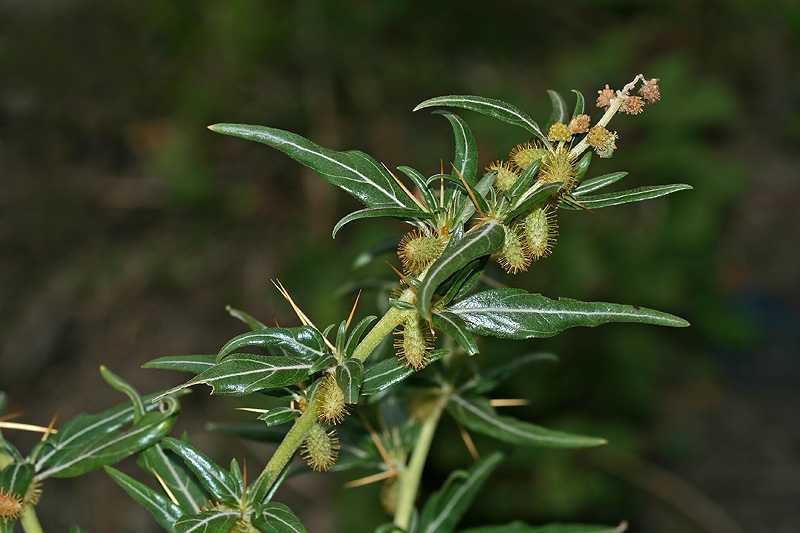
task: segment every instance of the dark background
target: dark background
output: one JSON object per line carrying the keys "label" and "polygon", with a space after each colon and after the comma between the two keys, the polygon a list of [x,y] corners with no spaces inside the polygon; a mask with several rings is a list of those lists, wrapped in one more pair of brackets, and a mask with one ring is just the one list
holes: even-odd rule
{"label": "dark background", "polygon": [[[791,532],[800,528],[800,427],[796,413],[800,380],[798,214],[800,7],[791,0],[484,2],[181,0],[1,0],[0,16],[0,388],[12,395],[9,411],[22,412],[21,421],[46,425],[56,412],[62,422],[82,411],[96,412],[124,400],[104,384],[97,369],[103,363],[145,392],[176,385],[184,375],[138,368],[151,358],[184,353],[213,353],[243,327],[224,312],[226,304],[294,326],[294,315],[268,280],[278,277],[317,324],[339,322],[353,301],[339,296],[345,284],[370,275],[390,276],[385,265],[353,273],[350,265],[360,250],[404,228],[394,223],[354,222],[331,241],[330,228],[357,203],[275,150],[211,133],[204,126],[218,122],[244,122],[290,129],[332,149],[361,149],[391,167],[406,164],[432,175],[452,158],[452,132],[443,118],[410,110],[421,100],[445,94],[478,94],[510,101],[544,124],[550,112],[546,90],[581,90],[589,103],[606,83],[618,89],[640,72],[661,79],[662,101],[636,117],[615,117],[619,149],[611,161],[595,159],[588,176],[627,169],[626,186],[686,182],[695,190],[644,203],[560,216],[561,235],[552,257],[509,282],[546,295],[632,303],[679,314],[693,324],[683,331],[628,324],[569,331],[551,340],[484,344],[487,362],[531,350],[554,350],[562,363],[532,368],[502,392],[534,401],[513,414],[546,425],[608,437],[612,445],[592,451],[519,450],[497,474],[464,523],[630,520],[632,532]],[[74,480],[48,480],[39,510],[47,530],[62,531],[75,522],[92,531],[156,531],[155,523],[100,471]],[[338,491],[347,476],[303,476],[291,480],[278,498],[295,508],[311,532],[367,531],[382,520],[374,487]],[[231,410],[235,403],[199,388],[185,404],[176,432],[188,430],[196,445],[220,461],[234,455],[258,467],[269,456],[265,445],[234,441],[204,431],[205,421],[248,418]],[[485,165],[526,139],[525,131],[466,112]],[[432,491],[450,470],[470,463],[453,427],[442,425],[425,488]],[[6,436],[22,445],[31,437],[7,430]],[[477,439],[484,452],[493,444]]]}

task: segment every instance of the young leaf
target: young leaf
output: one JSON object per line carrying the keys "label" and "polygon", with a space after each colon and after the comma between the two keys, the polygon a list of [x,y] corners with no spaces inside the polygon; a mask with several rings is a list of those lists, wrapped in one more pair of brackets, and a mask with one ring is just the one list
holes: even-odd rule
{"label": "young leaf", "polygon": [[511,211],[505,216],[505,220],[512,220],[516,217],[526,212],[538,203],[544,200],[551,195],[556,194],[562,185],[560,182],[556,182],[537,187],[533,193],[526,197],[524,195],[513,204]]}
{"label": "young leaf", "polygon": [[14,493],[22,496],[26,495],[31,487],[34,478],[35,472],[33,465],[26,463],[19,463],[15,462],[8,465],[4,468],[0,474],[0,488],[4,489],[4,493]]}
{"label": "young leaf", "polygon": [[436,197],[427,185],[425,177],[419,171],[407,166],[399,166],[398,169],[409,177],[413,182],[422,195],[425,203],[428,207],[431,210],[435,209],[439,204]]}
{"label": "young leaf", "polygon": [[333,354],[329,354],[316,360],[313,364],[308,371],[308,375],[311,375],[322,370],[329,366],[338,363],[336,358]]}
{"label": "young leaf", "polygon": [[378,318],[374,315],[370,315],[362,319],[353,329],[346,343],[344,353],[345,358],[349,358],[353,353],[363,334],[372,322]]}
{"label": "young leaf", "polygon": [[306,530],[300,521],[287,505],[275,502],[271,502],[264,506],[263,514],[253,519],[253,524],[262,530],[272,533],[306,533]]}
{"label": "young leaf", "polygon": [[327,350],[322,335],[316,330],[308,325],[294,328],[270,328],[244,333],[234,338],[224,345],[217,357],[218,362],[236,349],[246,346],[276,346],[295,356],[305,360],[312,361],[326,354]]}
{"label": "young leaf", "polygon": [[690,325],[685,320],[670,314],[636,306],[599,302],[584,302],[564,298],[552,300],[539,294],[532,294],[520,289],[498,289],[484,291],[471,296],[450,307],[448,310],[466,321],[470,331],[483,335],[515,339],[551,337],[569,327],[580,326],[592,327],[609,322],[634,322],[676,327],[684,327]]}
{"label": "young leaf", "polygon": [[[404,364],[404,363],[393,357],[381,361],[366,368],[364,373],[364,377],[361,388],[361,394],[366,396],[373,395],[410,376],[415,373],[413,368]],[[439,349],[431,352],[428,357],[428,364],[429,364],[439,359],[449,352],[443,349]]]}
{"label": "young leaf", "polygon": [[210,511],[206,511],[193,515],[186,515],[178,519],[174,525],[174,533],[228,533],[238,518],[240,513],[237,511],[223,511],[214,510]]}
{"label": "young leaf", "polygon": [[344,393],[344,402],[350,404],[354,404],[358,402],[359,393],[363,378],[363,363],[357,359],[349,359],[336,366],[336,380],[341,387]]}
{"label": "young leaf", "polygon": [[413,111],[435,106],[453,107],[471,110],[492,117],[510,124],[519,126],[525,129],[547,144],[547,139],[540,129],[537,123],[526,114],[511,104],[500,100],[470,95],[449,95],[426,100],[418,105]]}
{"label": "young leaf", "polygon": [[324,148],[301,136],[290,132],[261,126],[229,124],[218,124],[208,127],[213,131],[262,143],[277,149],[313,170],[323,179],[343,189],[360,200],[367,207],[394,207],[418,209],[413,200],[407,195],[386,170],[367,154],[357,151],[338,152]]}
{"label": "young leaf", "polygon": [[522,446],[535,446],[569,448],[597,446],[607,443],[604,439],[575,435],[559,431],[550,430],[539,426],[510,417],[498,415],[487,399],[476,396],[469,398],[457,395],[452,395],[448,404],[448,410],[452,416],[461,422],[470,430],[487,435],[506,443]]}
{"label": "young leaf", "polygon": [[254,331],[260,329],[264,329],[268,327],[264,324],[247,313],[243,311],[227,306],[226,311],[232,316],[240,320],[246,324]]}
{"label": "young leaf", "polygon": [[584,181],[577,187],[573,193],[573,195],[585,195],[596,190],[616,182],[625,177],[629,173],[625,172],[616,172],[597,177]]}
{"label": "young leaf", "polygon": [[464,348],[470,356],[477,354],[479,350],[475,341],[465,323],[462,319],[455,315],[446,311],[433,312],[432,321],[433,327],[440,329],[446,332]]}
{"label": "young leaf", "polygon": [[49,477],[73,477],[116,462],[150,446],[159,441],[168,434],[177,416],[178,402],[171,398],[165,403],[169,406],[165,412],[149,412],[144,416],[127,431],[107,433],[90,440],[81,440],[79,445],[66,447],[61,446],[46,454],[37,466],[37,470],[42,469],[37,476],[39,480]]}
{"label": "young leaf", "polygon": [[557,122],[568,123],[569,119],[566,102],[560,94],[552,90],[546,90],[550,98],[553,109],[547,125],[548,128]]}
{"label": "young leaf", "polygon": [[172,452],[166,449],[159,443],[142,451],[136,461],[141,468],[154,478],[157,473],[161,480],[169,489],[181,507],[186,512],[198,513],[200,509],[209,499],[208,495],[181,459]]}
{"label": "young leaf", "polygon": [[216,355],[184,355],[182,356],[165,356],[145,363],[141,368],[148,368],[174,370],[189,372],[199,374],[212,367],[216,364]]}
{"label": "young leaf", "polygon": [[146,412],[145,406],[139,393],[128,383],[104,366],[100,366],[100,370],[101,374],[105,381],[113,388],[125,394],[131,399],[134,409],[134,423],[137,423]]}
{"label": "young leaf", "polygon": [[[692,189],[691,185],[683,184],[672,184],[670,185],[648,186],[618,192],[599,195],[595,195],[573,194],[575,200],[588,209],[593,209],[652,199],[656,198],[679,191]],[[572,209],[578,209],[565,203],[563,206]]]}
{"label": "young leaf", "polygon": [[212,387],[212,394],[241,396],[264,389],[281,387],[291,385],[299,382],[306,378],[311,367],[311,363],[295,358],[278,356],[264,356],[252,354],[235,353],[228,356],[221,362],[200,374],[193,379],[165,393],[168,394],[197,384],[204,383]]}
{"label": "young leaf", "polygon": [[423,219],[432,218],[433,214],[422,210],[418,207],[414,208],[398,207],[372,207],[359,210],[348,214],[337,222],[332,232],[332,237],[335,238],[338,231],[346,224],[353,221],[367,218],[388,217],[397,218],[403,220]]}
{"label": "young leaf", "polygon": [[268,412],[258,416],[258,420],[261,420],[265,422],[267,426],[279,425],[292,420],[302,414],[301,411],[287,407],[278,407],[270,409]]}
{"label": "young leaf", "polygon": [[159,524],[167,531],[172,531],[175,523],[185,512],[180,507],[158,492],[118,470],[106,465],[105,469],[109,476],[132,498],[150,512]]}
{"label": "young leaf", "polygon": [[422,511],[418,531],[422,533],[448,533],[454,530],[458,522],[470,507],[479,490],[488,477],[503,459],[503,454],[494,452],[468,470],[453,472],[447,480],[442,488],[431,496]]}
{"label": "young leaf", "polygon": [[445,251],[429,268],[425,278],[419,285],[417,295],[417,308],[419,312],[426,320],[430,320],[430,307],[431,301],[438,286],[450,276],[475,259],[490,254],[496,250],[503,244],[505,237],[505,232],[502,224],[493,219],[489,219],[474,229]]}
{"label": "young leaf", "polygon": [[162,440],[163,446],[178,455],[212,496],[220,501],[233,505],[239,504],[242,495],[238,489],[236,481],[230,473],[193,447],[189,444],[177,439],[167,437]]}
{"label": "young leaf", "polygon": [[576,96],[576,104],[573,112],[573,116],[580,115],[584,113],[584,98],[582,94],[578,91],[573,89],[572,91]]}
{"label": "young leaf", "polygon": [[444,110],[438,110],[433,113],[439,114],[447,118],[453,127],[455,138],[455,143],[454,178],[461,176],[471,186],[475,184],[477,180],[477,167],[478,155],[473,134],[465,122],[457,115],[451,112]]}

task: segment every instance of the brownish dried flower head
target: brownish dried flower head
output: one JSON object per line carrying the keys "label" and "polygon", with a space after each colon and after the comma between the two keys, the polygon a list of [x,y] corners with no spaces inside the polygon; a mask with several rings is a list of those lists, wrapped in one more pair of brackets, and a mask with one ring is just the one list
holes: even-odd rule
{"label": "brownish dried flower head", "polygon": [[602,126],[596,126],[591,128],[586,138],[587,142],[594,148],[596,153],[602,158],[607,158],[611,156],[616,148],[615,142],[617,138],[616,132],[612,133]]}
{"label": "brownish dried flower head", "polygon": [[642,86],[639,88],[638,92],[641,97],[645,99],[648,103],[652,104],[660,100],[660,92],[659,88],[657,84],[659,80],[657,77],[652,79],[644,81]]}
{"label": "brownish dried flower head", "polygon": [[603,90],[598,91],[599,95],[597,99],[597,107],[605,108],[609,106],[611,100],[616,97],[615,91],[610,88],[607,83]]}
{"label": "brownish dried flower head", "polygon": [[569,129],[572,134],[584,133],[588,131],[591,123],[591,119],[589,115],[582,114],[573,117],[569,125]]}
{"label": "brownish dried flower head", "polygon": [[643,109],[644,105],[644,101],[641,97],[637,96],[630,96],[625,100],[620,108],[620,111],[627,114],[634,115],[641,113]]}

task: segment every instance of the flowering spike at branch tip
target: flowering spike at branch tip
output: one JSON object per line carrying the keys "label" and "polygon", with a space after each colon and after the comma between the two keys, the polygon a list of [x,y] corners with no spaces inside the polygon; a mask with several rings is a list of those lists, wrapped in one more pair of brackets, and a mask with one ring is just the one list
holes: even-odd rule
{"label": "flowering spike at branch tip", "polygon": [[405,275],[404,275],[399,271],[392,265],[387,261],[387,265],[389,265],[392,269],[412,290],[415,294],[418,290],[413,286]]}
{"label": "flowering spike at branch tip", "polygon": [[171,490],[162,478],[153,467],[151,470],[154,476],[172,503],[179,506],[179,502],[172,492]]}
{"label": "flowering spike at branch tip", "polygon": [[455,166],[455,165],[451,163],[453,167],[467,191],[476,209],[480,214],[482,219],[487,219],[486,215],[482,211],[479,206],[472,190],[459,170]]}
{"label": "flowering spike at branch tip", "polygon": [[362,290],[359,290],[358,294],[355,301],[352,309],[346,323],[345,329],[347,330],[349,327],[353,317],[360,297]]}
{"label": "flowering spike at branch tip", "polygon": [[407,188],[391,171],[384,163],[380,163],[384,168],[401,188],[417,206],[426,211],[428,210],[428,207],[422,203],[420,201],[414,194],[410,192]]}

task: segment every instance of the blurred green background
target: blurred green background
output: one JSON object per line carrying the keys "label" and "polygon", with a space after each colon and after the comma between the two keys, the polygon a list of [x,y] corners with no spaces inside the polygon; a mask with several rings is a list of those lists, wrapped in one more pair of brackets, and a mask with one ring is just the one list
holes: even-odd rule
{"label": "blurred green background", "polygon": [[[344,282],[389,273],[383,264],[353,272],[350,265],[361,249],[405,229],[394,223],[354,222],[331,241],[330,229],[356,202],[275,150],[211,133],[204,127],[215,122],[245,122],[293,130],[329,148],[363,150],[391,167],[406,164],[431,174],[453,157],[452,129],[443,118],[410,111],[419,101],[444,94],[475,94],[509,100],[544,124],[550,112],[546,90],[581,90],[589,102],[606,83],[617,89],[640,72],[661,79],[662,101],[639,116],[614,118],[619,149],[611,160],[595,160],[587,176],[627,169],[626,186],[686,182],[695,189],[657,200],[586,213],[564,212],[559,217],[561,236],[552,256],[510,282],[547,295],[631,303],[679,314],[693,324],[682,331],[626,324],[570,331],[546,341],[484,343],[487,364],[537,349],[555,351],[562,361],[531,368],[503,393],[533,400],[513,413],[540,424],[607,437],[612,445],[591,451],[517,451],[491,480],[464,525],[524,519],[533,523],[552,521],[631,522],[631,532],[794,532],[800,528],[800,431],[796,411],[800,394],[800,287],[798,145],[800,138],[800,6],[792,0],[762,0],[657,2],[646,0],[465,2],[201,0],[4,0],[0,5],[0,382],[24,421],[46,425],[57,411],[61,420],[124,400],[102,383],[97,367],[103,363],[145,392],[176,385],[185,376],[138,368],[155,356],[213,352],[243,328],[224,312],[227,304],[293,326],[294,315],[268,280],[278,277],[318,325],[341,320],[353,297],[339,297]],[[157,532],[155,523],[101,472],[73,480],[49,480],[40,506],[45,527],[62,532],[75,522],[92,531]],[[347,475],[303,475],[289,481],[278,498],[296,509],[311,533],[367,531],[382,520],[374,487],[339,490]],[[268,457],[269,447],[204,432],[205,421],[247,418],[232,411],[233,403],[198,390],[185,403],[177,431],[189,431],[196,445],[220,461],[233,454],[255,467]],[[520,129],[464,112],[478,141],[484,166],[527,138]],[[424,489],[434,490],[451,469],[468,465],[469,457],[452,426],[442,425]],[[493,443],[477,439],[478,448],[488,452]],[[7,434],[20,443],[30,436]]]}

